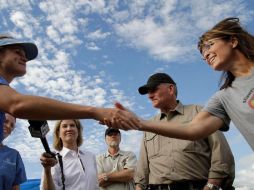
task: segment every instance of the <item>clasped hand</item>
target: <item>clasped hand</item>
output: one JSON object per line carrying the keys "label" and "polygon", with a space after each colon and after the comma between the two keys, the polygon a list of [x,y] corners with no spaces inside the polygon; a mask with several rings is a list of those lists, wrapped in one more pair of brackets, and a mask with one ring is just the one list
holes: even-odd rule
{"label": "clasped hand", "polygon": [[139,130],[141,127],[141,123],[139,118],[132,112],[126,108],[121,104],[117,102],[116,104],[115,102],[115,108],[111,118],[104,117],[103,120],[100,121],[100,124],[105,125],[106,125],[109,127],[116,128],[124,130]]}

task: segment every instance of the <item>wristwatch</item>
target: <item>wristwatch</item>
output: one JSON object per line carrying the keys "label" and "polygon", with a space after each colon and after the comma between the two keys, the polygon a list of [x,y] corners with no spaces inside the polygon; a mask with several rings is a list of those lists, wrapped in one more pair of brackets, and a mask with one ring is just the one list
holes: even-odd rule
{"label": "wristwatch", "polygon": [[211,183],[207,183],[206,186],[211,190],[220,190],[220,187],[217,186]]}
{"label": "wristwatch", "polygon": [[108,177],[106,173],[103,178],[105,182],[106,181],[108,180]]}

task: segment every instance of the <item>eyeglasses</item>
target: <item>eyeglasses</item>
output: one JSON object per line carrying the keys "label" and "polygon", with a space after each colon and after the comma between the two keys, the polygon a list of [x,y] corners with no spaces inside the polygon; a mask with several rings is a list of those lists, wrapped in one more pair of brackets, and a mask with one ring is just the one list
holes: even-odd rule
{"label": "eyeglasses", "polygon": [[207,59],[204,54],[209,50],[210,50],[210,48],[214,45],[216,40],[223,39],[221,38],[214,38],[210,40],[203,44],[202,45],[202,50],[201,48],[202,52],[201,50],[202,55],[202,59],[205,60]]}

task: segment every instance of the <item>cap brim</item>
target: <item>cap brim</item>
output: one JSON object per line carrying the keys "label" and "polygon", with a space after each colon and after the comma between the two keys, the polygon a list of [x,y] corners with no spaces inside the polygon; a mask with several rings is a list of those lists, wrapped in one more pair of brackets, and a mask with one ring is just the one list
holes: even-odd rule
{"label": "cap brim", "polygon": [[29,60],[32,60],[36,58],[38,54],[38,49],[36,45],[32,43],[20,43],[20,44],[24,49],[26,54],[26,58]]}
{"label": "cap brim", "polygon": [[33,43],[29,42],[23,42],[13,38],[9,38],[5,39],[1,39],[0,42],[0,46],[2,47],[7,46],[18,45],[25,49],[24,50],[26,55],[27,60],[29,61],[36,58],[38,54],[38,50],[37,46]]}
{"label": "cap brim", "polygon": [[141,95],[143,95],[147,94],[149,90],[152,90],[156,88],[159,84],[157,83],[152,83],[148,84],[141,86],[138,90]]}
{"label": "cap brim", "polygon": [[113,132],[114,133],[119,133],[120,135],[120,130],[115,128],[108,128],[105,133],[105,136],[108,135],[108,134]]}
{"label": "cap brim", "polygon": [[38,49],[36,45],[32,43],[27,42],[29,43],[24,42],[26,43],[20,42],[21,43],[17,42],[19,43],[5,44],[8,45],[19,45],[24,48],[24,49],[26,56],[26,57],[28,61],[32,60],[36,58],[38,54]]}

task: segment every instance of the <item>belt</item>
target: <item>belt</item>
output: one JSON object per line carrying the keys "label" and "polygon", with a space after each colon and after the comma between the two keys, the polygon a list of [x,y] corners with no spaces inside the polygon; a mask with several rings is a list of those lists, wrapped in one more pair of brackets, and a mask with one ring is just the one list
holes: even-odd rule
{"label": "belt", "polygon": [[208,182],[205,180],[202,180],[198,181],[189,181],[175,182],[171,184],[149,184],[147,190],[191,190],[198,189],[202,190],[206,184]]}

